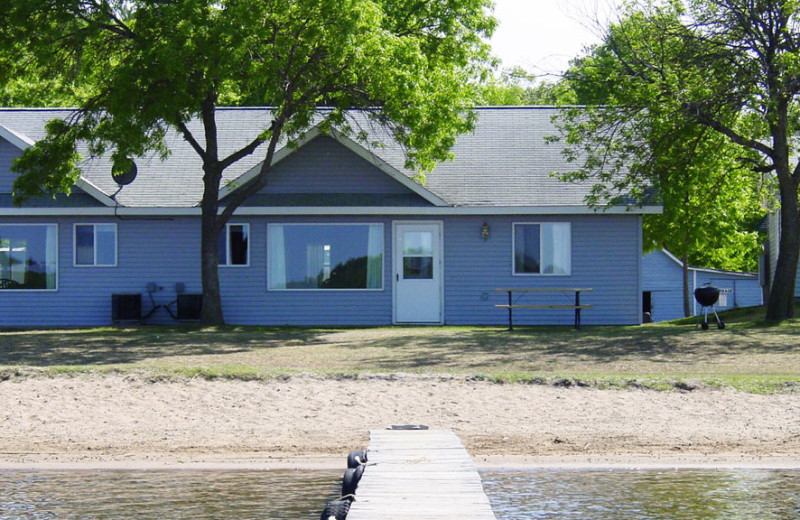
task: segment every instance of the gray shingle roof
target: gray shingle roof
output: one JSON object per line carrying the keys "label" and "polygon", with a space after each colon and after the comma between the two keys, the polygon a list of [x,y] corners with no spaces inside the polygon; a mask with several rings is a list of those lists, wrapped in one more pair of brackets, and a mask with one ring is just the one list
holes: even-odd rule
{"label": "gray shingle roof", "polygon": [[[567,171],[569,167],[562,157],[560,144],[547,144],[545,137],[558,133],[551,121],[559,109],[546,107],[492,107],[477,109],[478,121],[474,131],[460,136],[453,150],[454,159],[440,164],[428,174],[426,188],[452,206],[481,207],[514,207],[583,206],[590,186],[564,183],[550,176],[552,171]],[[177,133],[170,133],[166,139],[172,155],[163,163],[157,156],[136,158],[139,175],[135,182],[121,190],[116,199],[124,206],[145,207],[191,207],[198,204],[202,195],[202,172],[200,159],[191,147]],[[221,158],[245,145],[267,126],[271,118],[267,108],[223,108],[218,110],[219,145]],[[71,111],[60,109],[0,109],[0,124],[35,141],[44,137],[44,125],[49,119],[67,117]],[[119,188],[110,176],[110,162],[103,157],[85,162],[82,166],[84,178],[111,197]],[[400,147],[378,136],[386,145],[369,151],[409,178],[415,174],[404,167],[404,156]],[[227,170],[223,183],[235,179],[257,165],[264,155],[260,150]],[[202,136],[200,123],[196,121],[188,126]]]}

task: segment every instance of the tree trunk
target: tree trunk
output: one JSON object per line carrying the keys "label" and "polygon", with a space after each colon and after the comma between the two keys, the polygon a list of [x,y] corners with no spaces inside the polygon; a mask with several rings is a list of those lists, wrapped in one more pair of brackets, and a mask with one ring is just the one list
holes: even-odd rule
{"label": "tree trunk", "polygon": [[201,323],[205,325],[216,326],[224,325],[218,270],[218,240],[222,225],[218,216],[219,204],[218,200],[220,171],[216,171],[215,167],[204,168],[206,172],[204,179],[205,188],[201,205],[202,214],[201,221],[201,270],[203,301],[201,313]]}
{"label": "tree trunk", "polygon": [[683,293],[683,305],[684,317],[689,317],[692,315],[691,310],[691,304],[689,286],[689,273],[688,256],[685,252],[681,257],[682,263]]}
{"label": "tree trunk", "polygon": [[781,205],[781,213],[780,238],[778,258],[766,308],[766,319],[770,321],[779,321],[792,318],[794,314],[793,304],[797,272],[800,241],[800,217],[798,213],[798,198],[797,187],[793,181],[781,179],[780,185]]}

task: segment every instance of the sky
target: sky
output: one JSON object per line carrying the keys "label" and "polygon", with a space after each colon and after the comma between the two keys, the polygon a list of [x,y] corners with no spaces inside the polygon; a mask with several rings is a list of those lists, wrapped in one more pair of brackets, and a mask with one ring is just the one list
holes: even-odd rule
{"label": "sky", "polygon": [[502,59],[504,69],[518,65],[538,75],[557,75],[565,70],[569,60],[579,54],[586,45],[600,43],[598,28],[593,27],[595,18],[606,23],[621,0],[495,0],[494,16],[500,21],[491,42],[495,55]]}

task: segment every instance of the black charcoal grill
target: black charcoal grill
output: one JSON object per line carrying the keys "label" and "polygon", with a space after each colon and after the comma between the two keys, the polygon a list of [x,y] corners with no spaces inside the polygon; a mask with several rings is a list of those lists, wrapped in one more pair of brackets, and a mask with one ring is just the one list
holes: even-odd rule
{"label": "black charcoal grill", "polygon": [[702,306],[703,318],[700,325],[703,330],[707,330],[709,328],[708,319],[708,312],[709,308],[712,310],[717,322],[718,329],[724,329],[725,325],[715,309],[715,305],[719,299],[720,292],[718,288],[706,284],[705,286],[696,288],[694,292],[694,299]]}

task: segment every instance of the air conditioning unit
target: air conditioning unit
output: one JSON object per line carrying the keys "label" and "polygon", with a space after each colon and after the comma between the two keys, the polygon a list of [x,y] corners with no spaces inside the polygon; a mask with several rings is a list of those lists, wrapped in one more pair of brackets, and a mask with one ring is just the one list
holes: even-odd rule
{"label": "air conditioning unit", "polygon": [[111,313],[112,323],[128,321],[140,321],[142,318],[142,314],[141,293],[133,294],[111,294],[112,303]]}
{"label": "air conditioning unit", "polygon": [[202,294],[182,293],[177,295],[177,319],[183,321],[195,321],[199,320],[201,316],[202,300]]}

